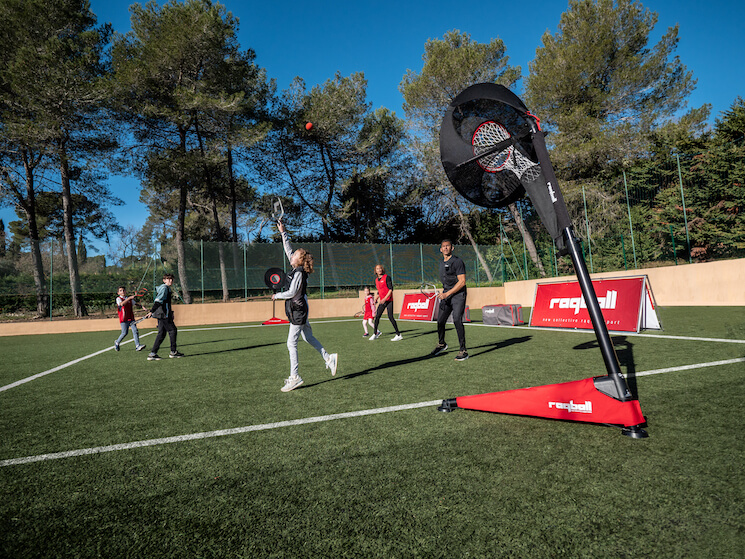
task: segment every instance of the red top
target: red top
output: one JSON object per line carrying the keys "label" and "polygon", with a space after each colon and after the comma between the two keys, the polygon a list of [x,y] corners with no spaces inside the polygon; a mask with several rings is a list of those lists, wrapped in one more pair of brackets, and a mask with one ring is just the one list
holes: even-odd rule
{"label": "red top", "polygon": [[120,297],[117,297],[116,302],[118,309],[118,313],[120,322],[134,321],[133,307],[131,299],[123,304],[124,298]]}
{"label": "red top", "polygon": [[366,296],[364,304],[364,318],[372,318],[374,314],[374,298],[372,294]]}
{"label": "red top", "polygon": [[384,274],[380,277],[375,278],[376,287],[379,296],[379,300],[382,301],[386,298],[386,296],[392,289],[392,282],[387,274]]}

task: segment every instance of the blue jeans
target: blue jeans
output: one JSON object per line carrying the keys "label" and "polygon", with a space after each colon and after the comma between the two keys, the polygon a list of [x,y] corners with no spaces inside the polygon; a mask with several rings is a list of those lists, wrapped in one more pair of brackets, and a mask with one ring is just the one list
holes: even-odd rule
{"label": "blue jeans", "polygon": [[131,328],[136,348],[140,346],[138,327],[134,323],[134,321],[126,321],[120,323],[122,332],[116,342],[118,345],[124,339],[130,328]]}

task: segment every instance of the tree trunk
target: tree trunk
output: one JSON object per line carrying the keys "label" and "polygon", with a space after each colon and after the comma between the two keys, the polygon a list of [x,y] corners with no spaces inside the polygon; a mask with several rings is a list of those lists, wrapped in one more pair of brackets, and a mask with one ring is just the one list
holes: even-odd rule
{"label": "tree trunk", "polygon": [[229,186],[230,198],[231,224],[232,246],[232,253],[234,276],[235,284],[240,284],[241,277],[239,271],[242,266],[242,257],[240,250],[238,237],[237,214],[237,194],[234,176],[232,147],[228,144],[227,151],[227,165]]}
{"label": "tree trunk", "polygon": [[229,296],[228,281],[225,259],[224,248],[224,242],[218,242],[218,253],[220,266],[221,276],[222,289],[223,293],[223,302],[229,302],[230,298]]}
{"label": "tree trunk", "polygon": [[229,294],[227,273],[225,264],[224,243],[222,237],[222,233],[220,225],[218,209],[215,195],[212,193],[211,199],[214,224],[217,230],[219,263],[220,267],[223,298],[222,297],[223,302],[229,302]]}
{"label": "tree trunk", "polygon": [[487,263],[473,237],[470,230],[470,225],[468,222],[467,218],[456,204],[454,204],[459,217],[461,231],[468,239],[486,275],[489,282],[493,282],[493,277]]}
{"label": "tree trunk", "polygon": [[218,252],[223,296],[222,301],[229,302],[228,278],[226,270],[222,231],[220,223],[219,214],[217,204],[217,194],[214,187],[212,179],[212,172],[206,160],[206,153],[201,132],[198,121],[197,120],[195,126],[203,164],[203,169],[209,197],[211,201],[211,206],[218,247]]}
{"label": "tree trunk", "polygon": [[521,215],[515,203],[511,203],[508,207],[523,238],[526,248],[531,259],[537,268],[541,277],[546,277],[546,273],[531,234],[525,225]]}
{"label": "tree trunk", "polygon": [[63,224],[65,245],[67,253],[68,266],[73,310],[76,317],[82,317],[88,314],[83,300],[78,267],[75,238],[73,226],[73,207],[70,188],[69,167],[64,145],[60,146],[60,168],[62,188],[63,216]]}
{"label": "tree trunk", "polygon": [[[33,275],[36,295],[37,307],[37,316],[42,317],[49,315],[49,297],[46,284],[40,247],[40,242],[36,215],[35,198],[35,188],[33,171],[34,167],[28,157],[28,153],[24,150],[23,159],[25,172],[26,192],[24,208],[26,214],[31,248]],[[52,254],[50,250],[50,259]]]}
{"label": "tree trunk", "polygon": [[[192,299],[188,283],[186,268],[185,241],[185,223],[187,200],[187,185],[182,178],[179,185],[179,208],[177,221],[176,244],[178,261],[177,266],[181,291],[181,298],[185,304],[192,304]],[[186,155],[186,129],[179,129],[180,141],[180,148],[182,155]]]}
{"label": "tree trunk", "polygon": [[176,242],[178,261],[177,266],[182,299],[185,304],[192,304],[192,299],[188,284],[186,268],[185,241],[185,220],[187,197],[187,186],[182,182],[179,187],[180,196],[178,217],[177,221]]}

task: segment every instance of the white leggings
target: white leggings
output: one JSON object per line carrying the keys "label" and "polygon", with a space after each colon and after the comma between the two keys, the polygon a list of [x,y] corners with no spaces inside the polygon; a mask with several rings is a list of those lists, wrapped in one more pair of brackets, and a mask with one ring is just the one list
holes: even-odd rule
{"label": "white leggings", "polygon": [[305,324],[301,325],[290,324],[287,345],[289,351],[290,359],[290,376],[299,376],[298,347],[298,341],[300,336],[320,353],[325,363],[328,359],[329,355],[321,344],[314,336],[310,325],[307,321]]}

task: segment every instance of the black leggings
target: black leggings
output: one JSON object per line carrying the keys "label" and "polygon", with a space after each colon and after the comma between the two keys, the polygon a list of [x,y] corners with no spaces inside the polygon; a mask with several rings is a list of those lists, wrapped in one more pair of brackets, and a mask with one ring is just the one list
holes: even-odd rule
{"label": "black leggings", "polygon": [[394,328],[397,335],[401,334],[400,333],[397,324],[394,317],[393,310],[393,303],[392,298],[384,303],[378,305],[375,319],[374,324],[374,334],[378,333],[378,326],[383,313],[387,308],[388,317]]}
{"label": "black leggings", "polygon": [[461,351],[466,351],[465,330],[463,324],[463,320],[466,304],[466,293],[461,291],[453,295],[445,300],[441,300],[438,312],[437,323],[439,342],[441,345],[445,344],[445,330],[446,322],[452,313],[453,321],[457,334]]}

